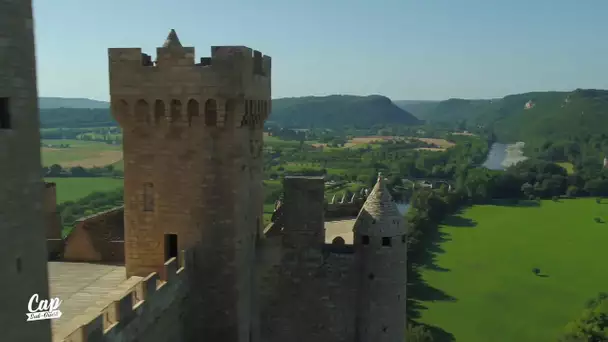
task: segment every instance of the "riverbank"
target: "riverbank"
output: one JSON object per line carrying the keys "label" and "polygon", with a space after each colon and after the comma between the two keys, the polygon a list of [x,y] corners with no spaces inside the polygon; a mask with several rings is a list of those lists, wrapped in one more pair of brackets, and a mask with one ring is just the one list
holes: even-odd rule
{"label": "riverbank", "polygon": [[516,142],[518,143],[507,145],[505,152],[506,152],[505,157],[501,164],[505,169],[511,166],[527,159],[528,158],[524,156],[523,149],[525,146],[525,142]]}
{"label": "riverbank", "polygon": [[528,158],[523,155],[524,142],[518,142],[513,144],[494,143],[491,147],[486,160],[483,165],[485,167],[491,170],[502,170]]}

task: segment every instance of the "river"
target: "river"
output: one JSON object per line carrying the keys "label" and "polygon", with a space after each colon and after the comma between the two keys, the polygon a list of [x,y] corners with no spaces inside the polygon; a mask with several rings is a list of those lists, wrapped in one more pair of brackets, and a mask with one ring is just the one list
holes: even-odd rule
{"label": "river", "polygon": [[[523,148],[525,144],[522,142],[518,142],[513,144],[498,143],[494,143],[491,147],[486,160],[483,165],[485,167],[492,170],[503,170],[510,166],[528,158],[523,155]],[[401,202],[396,202],[397,208],[401,214],[405,214],[410,207],[409,203]]]}
{"label": "river", "polygon": [[513,144],[498,143],[494,143],[491,147],[486,160],[483,165],[485,167],[491,170],[503,170],[510,166],[528,158],[523,155],[523,148],[526,144],[523,142],[518,142]]}

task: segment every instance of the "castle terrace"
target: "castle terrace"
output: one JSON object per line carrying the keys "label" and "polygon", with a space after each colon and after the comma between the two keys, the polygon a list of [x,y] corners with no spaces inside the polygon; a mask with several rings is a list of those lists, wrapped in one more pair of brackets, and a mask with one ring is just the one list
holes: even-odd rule
{"label": "castle terrace", "polygon": [[107,305],[121,297],[123,293],[127,292],[143,279],[139,277],[132,277],[126,280],[126,271],[124,266],[108,265],[85,263],[59,262],[48,262],[49,282],[51,296],[59,298],[62,302],[59,309],[62,313],[61,317],[52,321],[53,333],[53,341],[59,341],[82,325],[90,321],[92,317],[98,316]]}
{"label": "castle terrace", "polygon": [[331,243],[335,237],[342,237],[346,244],[353,244],[353,226],[357,218],[350,218],[346,219],[330,221],[325,222],[325,233],[326,231],[325,240],[326,243]]}

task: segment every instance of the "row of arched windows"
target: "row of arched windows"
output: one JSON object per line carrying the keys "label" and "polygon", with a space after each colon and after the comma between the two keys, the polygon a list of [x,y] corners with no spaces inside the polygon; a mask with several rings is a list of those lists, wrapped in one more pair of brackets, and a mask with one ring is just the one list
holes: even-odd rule
{"label": "row of arched windows", "polygon": [[[144,99],[140,99],[135,102],[133,110],[133,115],[136,121],[142,123],[159,125],[164,118],[171,122],[175,122],[179,121],[183,118],[182,111],[182,101],[175,99],[171,100],[167,106],[163,100],[156,100],[151,104]],[[210,127],[216,127],[221,120],[218,116],[218,106],[215,99],[208,99],[204,104],[202,112],[198,101],[194,99],[190,99],[186,103],[185,117],[190,127],[194,119],[203,116],[205,126]],[[245,108],[243,117],[239,123],[239,127],[247,126],[256,127],[260,127],[267,116],[268,106],[268,101],[256,100],[245,100],[244,105]],[[224,103],[224,126],[229,125],[233,125],[237,111],[237,104],[236,100],[230,99]],[[120,100],[116,109],[121,115],[130,116],[130,111],[129,104],[124,100]]]}

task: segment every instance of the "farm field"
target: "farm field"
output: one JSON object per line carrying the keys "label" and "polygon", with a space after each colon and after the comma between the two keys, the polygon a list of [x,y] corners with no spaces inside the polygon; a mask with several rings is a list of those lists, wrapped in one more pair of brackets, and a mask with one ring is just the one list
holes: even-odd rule
{"label": "farm field", "polygon": [[[597,204],[595,199],[573,199],[556,201],[543,201],[537,206],[523,204],[510,206],[487,205],[475,206],[445,220],[439,231],[438,251],[421,271],[421,281],[409,286],[416,290],[410,296],[418,300],[414,308],[420,315],[419,321],[453,335],[456,341],[479,342],[529,342],[555,342],[568,322],[579,317],[587,301],[606,289],[608,274],[602,266],[608,255],[605,243],[608,239],[608,224],[594,222],[594,217],[608,215],[608,204]],[[532,268],[540,268],[540,276],[533,275]]]}
{"label": "farm field", "polygon": [[122,147],[119,145],[111,145],[101,142],[64,139],[46,139],[41,142],[46,145],[58,146],[61,145],[69,145],[69,148],[49,147],[41,147],[42,160],[43,166],[49,166],[57,163],[63,167],[68,167],[81,166],[87,168],[98,166],[104,166],[116,163],[122,159]]}
{"label": "farm field", "polygon": [[50,177],[45,179],[46,182],[52,182],[56,183],[57,203],[60,204],[66,201],[75,201],[97,191],[107,191],[116,189],[123,186],[123,180],[119,179],[99,177],[73,178],[58,178]]}

